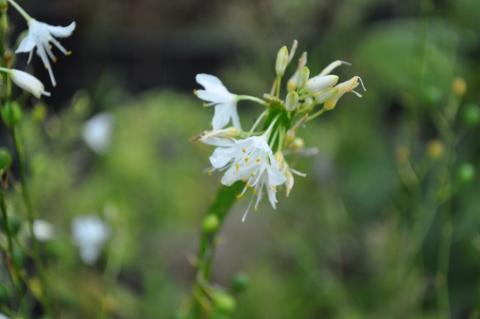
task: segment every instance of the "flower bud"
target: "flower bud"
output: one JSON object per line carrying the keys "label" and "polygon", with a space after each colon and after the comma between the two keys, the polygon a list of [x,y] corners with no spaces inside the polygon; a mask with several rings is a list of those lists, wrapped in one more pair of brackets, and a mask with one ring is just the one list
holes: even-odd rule
{"label": "flower bud", "polygon": [[295,72],[295,73],[289,80],[287,84],[287,88],[290,92],[291,91],[298,89],[302,89],[306,84],[309,79],[310,73],[310,72],[309,68],[305,66]]}
{"label": "flower bud", "polygon": [[250,284],[250,279],[247,274],[241,273],[237,273],[233,278],[231,282],[231,286],[232,290],[236,293],[240,293],[246,290]]}
{"label": "flower bud", "polygon": [[325,76],[319,75],[316,76],[308,80],[306,84],[306,88],[313,92],[319,92],[334,86],[338,81],[339,77],[335,75],[327,75]]}
{"label": "flower bud", "polygon": [[366,90],[360,77],[354,75],[350,80],[343,82],[339,84],[334,87],[335,93],[332,98],[325,101],[324,106],[326,110],[333,110],[341,97],[345,94],[351,92],[355,94],[359,97],[363,97],[357,92],[353,90],[361,84],[364,91]]}
{"label": "flower bud", "polygon": [[444,152],[444,146],[442,142],[438,140],[431,140],[427,145],[427,152],[430,158],[435,159],[435,160],[439,159],[443,156]]}
{"label": "flower bud", "polygon": [[7,127],[12,128],[21,120],[22,116],[22,111],[18,103],[13,102],[15,103],[9,103],[4,106],[1,112],[2,116],[2,118]]}
{"label": "flower bud", "polygon": [[236,307],[236,302],[234,298],[230,295],[222,291],[215,291],[215,292],[212,297],[215,306],[218,311],[225,314],[232,314]]}
{"label": "flower bud", "polygon": [[475,170],[474,166],[470,163],[467,162],[467,163],[460,164],[462,165],[458,168],[457,175],[458,179],[461,183],[466,184],[470,183],[474,180],[475,176]]}
{"label": "flower bud", "polygon": [[297,150],[297,151],[303,149],[305,145],[305,143],[303,139],[301,138],[295,138],[293,142],[292,143],[292,149]]}
{"label": "flower bud", "polygon": [[477,126],[480,122],[480,109],[479,105],[471,104],[467,106],[466,107],[463,113],[463,119],[466,125],[472,127]]}
{"label": "flower bud", "polygon": [[217,216],[213,214],[210,214],[204,218],[202,226],[204,232],[209,234],[213,233],[218,230],[220,222]]}
{"label": "flower bud", "polygon": [[7,149],[3,148],[0,148],[0,174],[2,174],[9,169],[12,163],[12,158],[10,153]]}
{"label": "flower bud", "polygon": [[43,95],[50,96],[50,93],[46,91],[44,86],[42,82],[35,77],[26,72],[14,69],[10,69],[10,75],[12,80],[17,86],[33,95],[37,98],[39,98]]}
{"label": "flower bud", "polygon": [[467,89],[467,85],[466,81],[462,78],[460,77],[458,77],[454,79],[452,83],[452,89],[455,94],[460,97],[461,97],[466,94]]}
{"label": "flower bud", "polygon": [[296,110],[299,105],[299,98],[298,94],[294,91],[292,91],[288,93],[286,97],[285,106],[286,110],[290,112]]}
{"label": "flower bud", "polygon": [[278,51],[277,55],[276,64],[275,68],[277,76],[283,76],[288,65],[289,61],[289,54],[288,49],[285,45]]}

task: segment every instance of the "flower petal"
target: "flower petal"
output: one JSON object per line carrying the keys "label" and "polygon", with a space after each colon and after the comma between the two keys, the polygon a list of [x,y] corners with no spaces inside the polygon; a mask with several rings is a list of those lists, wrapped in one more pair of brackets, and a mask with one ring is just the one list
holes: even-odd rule
{"label": "flower petal", "polygon": [[76,22],[73,22],[67,26],[52,26],[47,24],[47,27],[50,33],[54,36],[58,38],[65,38],[71,36],[76,27]]}

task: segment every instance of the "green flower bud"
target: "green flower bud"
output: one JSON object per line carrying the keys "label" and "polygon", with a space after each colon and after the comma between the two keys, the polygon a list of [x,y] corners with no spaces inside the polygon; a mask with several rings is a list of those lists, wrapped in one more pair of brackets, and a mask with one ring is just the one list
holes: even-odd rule
{"label": "green flower bud", "polygon": [[288,65],[289,61],[289,54],[288,49],[285,45],[278,51],[277,55],[276,64],[275,68],[277,76],[283,76]]}
{"label": "green flower bud", "polygon": [[204,232],[208,233],[212,233],[218,230],[220,223],[220,222],[217,216],[212,214],[210,214],[204,218],[202,226]]}
{"label": "green flower bud", "polygon": [[463,119],[466,125],[473,127],[479,124],[480,124],[480,108],[478,105],[474,104],[470,104],[465,107],[463,114]]}
{"label": "green flower bud", "polygon": [[431,105],[436,104],[440,102],[442,98],[442,94],[441,90],[437,87],[433,86],[428,86],[423,93],[425,101],[426,102]]}
{"label": "green flower bud", "polygon": [[233,278],[231,282],[231,286],[232,290],[236,293],[240,293],[245,291],[248,287],[250,284],[250,279],[247,274],[241,273],[237,273]]}
{"label": "green flower bud", "polygon": [[466,184],[470,183],[474,180],[475,176],[475,168],[471,163],[467,162],[462,164],[459,166],[457,173],[458,180],[462,183]]}
{"label": "green flower bud", "polygon": [[215,307],[219,312],[227,314],[232,314],[236,307],[236,302],[234,298],[230,295],[224,292],[220,291],[216,291],[213,296],[212,296]]}
{"label": "green flower bud", "polygon": [[0,148],[0,174],[2,174],[9,169],[12,163],[12,158],[10,153],[7,149],[3,148]]}
{"label": "green flower bud", "polygon": [[4,123],[10,128],[12,128],[21,120],[22,116],[22,112],[21,108],[18,103],[13,102],[15,103],[10,103],[5,105],[3,108],[1,112]]}
{"label": "green flower bud", "polygon": [[299,98],[298,94],[294,91],[292,91],[287,94],[285,103],[285,107],[287,111],[294,111],[299,105]]}

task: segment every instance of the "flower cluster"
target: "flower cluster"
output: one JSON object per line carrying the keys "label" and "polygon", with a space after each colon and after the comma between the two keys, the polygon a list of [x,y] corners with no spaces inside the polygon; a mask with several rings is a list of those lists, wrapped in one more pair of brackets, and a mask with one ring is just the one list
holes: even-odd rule
{"label": "flower cluster", "polygon": [[[65,38],[70,36],[74,32],[76,25],[74,21],[66,27],[58,26],[53,26],[36,20],[29,15],[18,3],[13,0],[8,0],[9,4],[19,12],[28,24],[28,30],[27,35],[23,38],[15,52],[16,53],[29,53],[28,63],[30,63],[34,52],[40,58],[49,74],[52,85],[56,87],[56,82],[50,61],[56,62],[56,58],[52,50],[52,45],[65,55],[71,54],[60,43],[56,38]],[[0,67],[0,71],[10,76],[11,80],[19,87],[35,96],[37,99],[43,95],[49,97],[50,93],[46,91],[42,82],[35,77],[21,70],[14,69],[8,66]]]}
{"label": "flower cluster", "polygon": [[[299,60],[297,68],[291,77],[285,81],[285,73],[295,54],[297,43],[295,40],[289,53],[288,47],[283,47],[278,51],[275,67],[276,76],[271,91],[261,98],[231,93],[216,76],[205,74],[198,74],[195,81],[204,88],[193,92],[197,97],[205,102],[205,106],[214,106],[214,113],[211,130],[202,133],[194,139],[215,147],[214,153],[210,156],[211,170],[224,172],[221,183],[228,186],[240,181],[246,184],[240,196],[243,196],[250,188],[254,194],[243,217],[244,221],[254,200],[256,209],[265,192],[271,205],[275,210],[277,201],[276,194],[279,187],[284,186],[287,197],[294,185],[294,175],[306,176],[290,167],[286,158],[287,154],[300,153],[304,145],[303,140],[296,135],[299,128],[326,112],[334,109],[341,97],[348,93],[353,93],[361,98],[361,94],[355,90],[359,85],[365,90],[362,80],[358,75],[346,81],[339,83],[339,76],[330,74],[338,67],[351,64],[339,60],[331,63],[315,76],[310,77],[310,70],[307,66],[307,54],[303,53]],[[251,101],[260,105],[263,111],[248,131],[242,129],[237,107],[240,101]],[[286,84],[286,93],[282,95],[282,84]]]}

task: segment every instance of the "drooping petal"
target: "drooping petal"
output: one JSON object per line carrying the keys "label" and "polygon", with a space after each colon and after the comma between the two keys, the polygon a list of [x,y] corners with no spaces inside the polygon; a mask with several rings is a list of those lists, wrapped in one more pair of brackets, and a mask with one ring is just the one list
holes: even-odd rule
{"label": "drooping petal", "polygon": [[15,53],[24,53],[31,52],[35,47],[37,43],[36,44],[35,37],[30,33],[28,33],[22,40],[20,43],[19,47],[16,49]]}
{"label": "drooping petal", "polygon": [[232,117],[232,113],[236,113],[236,108],[232,107],[232,105],[228,104],[217,104],[219,105],[215,105],[215,111],[214,116],[212,120],[212,125],[214,130],[222,129],[222,128],[226,127]]}
{"label": "drooping petal", "polygon": [[76,23],[75,21],[64,27],[62,26],[55,26],[47,25],[48,29],[53,36],[60,38],[65,38],[71,36],[74,31],[76,27]]}

